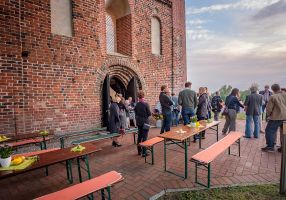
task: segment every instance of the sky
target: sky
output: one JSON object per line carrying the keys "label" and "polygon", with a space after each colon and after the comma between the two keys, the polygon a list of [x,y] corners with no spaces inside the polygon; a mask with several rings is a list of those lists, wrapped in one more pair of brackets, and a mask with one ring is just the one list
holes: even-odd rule
{"label": "sky", "polygon": [[188,80],[193,83],[193,88],[196,89],[201,86],[208,86],[212,92],[217,90],[224,85],[230,85],[238,88],[242,90],[248,89],[252,83],[257,83],[262,90],[265,84],[269,84],[278,83],[282,86],[286,87],[286,0],[186,0],[186,20]]}

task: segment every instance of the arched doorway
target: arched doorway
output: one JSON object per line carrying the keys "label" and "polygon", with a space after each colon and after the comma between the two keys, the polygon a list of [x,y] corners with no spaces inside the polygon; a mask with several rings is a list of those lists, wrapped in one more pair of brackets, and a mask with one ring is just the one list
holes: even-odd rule
{"label": "arched doorway", "polygon": [[137,102],[137,94],[138,90],[142,89],[141,81],[140,80],[135,72],[130,69],[127,68],[122,66],[112,66],[111,68],[110,66],[110,71],[106,76],[103,83],[102,92],[102,119],[103,125],[104,127],[108,127],[108,123],[109,107],[111,99],[110,97],[115,95],[116,93],[121,95],[127,99],[128,97],[132,97],[133,101]]}

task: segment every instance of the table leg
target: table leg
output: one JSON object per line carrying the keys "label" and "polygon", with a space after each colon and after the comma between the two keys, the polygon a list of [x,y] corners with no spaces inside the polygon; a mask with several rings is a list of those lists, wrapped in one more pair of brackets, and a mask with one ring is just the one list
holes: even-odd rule
{"label": "table leg", "polygon": [[77,157],[77,160],[78,172],[80,184],[82,181],[81,169],[80,162],[80,157]]}
{"label": "table leg", "polygon": [[87,170],[88,175],[88,179],[91,179],[90,167],[89,166],[88,156],[86,155],[85,154],[84,158]]}
{"label": "table leg", "polygon": [[64,138],[62,138],[64,137],[60,138],[60,144],[61,148],[64,148]]}
{"label": "table leg", "polygon": [[72,160],[67,160],[66,163],[67,177],[68,180],[71,185],[73,182],[72,167]]}
{"label": "table leg", "polygon": [[185,179],[187,179],[188,175],[188,147],[186,139],[184,143],[185,155]]}
{"label": "table leg", "polygon": [[216,128],[217,134],[217,142],[219,139],[218,137],[219,133],[219,128],[217,124]]}

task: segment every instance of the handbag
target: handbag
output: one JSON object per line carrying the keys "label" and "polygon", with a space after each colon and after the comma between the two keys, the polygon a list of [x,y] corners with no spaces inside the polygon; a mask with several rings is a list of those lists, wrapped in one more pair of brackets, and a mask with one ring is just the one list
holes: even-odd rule
{"label": "handbag", "polygon": [[229,112],[228,107],[230,103],[231,103],[233,99],[231,99],[227,105],[223,108],[222,115],[225,115],[223,116],[228,115]]}
{"label": "handbag", "polygon": [[144,123],[143,128],[143,130],[149,130],[151,127],[151,125],[147,123]]}

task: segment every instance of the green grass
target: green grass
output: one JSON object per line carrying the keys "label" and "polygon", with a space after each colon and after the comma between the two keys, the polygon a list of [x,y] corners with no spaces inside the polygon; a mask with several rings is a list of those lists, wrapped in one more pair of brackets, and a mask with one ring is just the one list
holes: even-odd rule
{"label": "green grass", "polygon": [[278,185],[257,185],[253,186],[239,186],[233,187],[219,188],[207,190],[208,189],[186,192],[170,193],[159,198],[159,200],[286,200],[286,196],[281,196],[279,193],[279,189]]}

